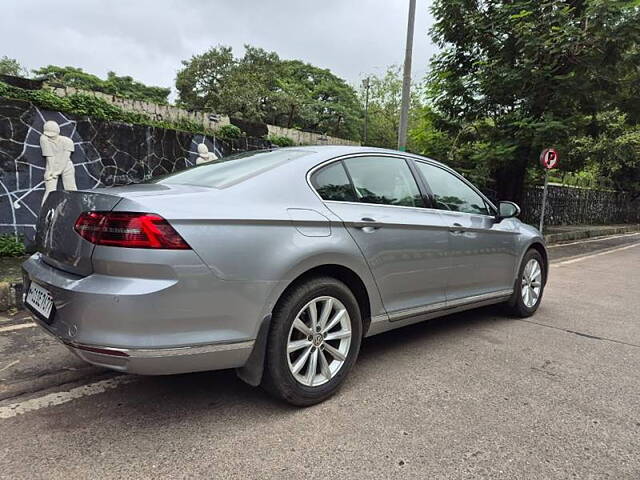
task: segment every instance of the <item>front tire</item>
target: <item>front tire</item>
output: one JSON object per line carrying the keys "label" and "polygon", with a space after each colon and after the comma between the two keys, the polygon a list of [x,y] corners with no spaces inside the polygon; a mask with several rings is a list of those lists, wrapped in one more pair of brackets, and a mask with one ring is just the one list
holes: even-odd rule
{"label": "front tire", "polygon": [[362,335],[362,322],[359,306],[351,290],[343,283],[331,277],[318,277],[300,284],[284,294],[274,309],[267,347],[265,372],[262,385],[267,391],[296,406],[309,406],[325,400],[337,391],[354,365],[359,352]]}
{"label": "front tire", "polygon": [[513,295],[507,305],[509,312],[514,315],[523,318],[531,316],[536,312],[541,302],[544,290],[546,277],[545,263],[540,253],[534,249],[530,249],[523,258],[516,281]]}

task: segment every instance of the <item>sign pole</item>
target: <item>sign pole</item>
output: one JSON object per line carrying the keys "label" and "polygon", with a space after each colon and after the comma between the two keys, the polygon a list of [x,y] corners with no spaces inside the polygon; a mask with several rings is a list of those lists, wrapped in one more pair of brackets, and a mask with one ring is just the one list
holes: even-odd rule
{"label": "sign pole", "polygon": [[542,200],[541,213],[540,218],[539,229],[540,233],[543,233],[544,218],[548,189],[548,183],[549,169],[545,169],[545,175],[543,195]]}
{"label": "sign pole", "polygon": [[545,171],[544,187],[543,194],[539,227],[540,234],[543,232],[545,210],[548,193],[548,178],[550,170],[558,167],[559,159],[557,151],[551,148],[547,148],[541,153],[540,162]]}

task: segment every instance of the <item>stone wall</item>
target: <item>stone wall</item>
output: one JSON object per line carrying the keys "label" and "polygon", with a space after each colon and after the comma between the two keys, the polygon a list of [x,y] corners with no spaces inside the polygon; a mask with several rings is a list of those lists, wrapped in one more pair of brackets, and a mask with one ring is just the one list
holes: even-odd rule
{"label": "stone wall", "polygon": [[[229,116],[217,114],[210,112],[194,112],[167,105],[162,105],[119,97],[99,92],[80,90],[70,87],[61,88],[50,86],[45,86],[59,96],[63,97],[77,93],[96,96],[127,111],[146,114],[155,120],[176,121],[182,119],[187,119],[202,125],[208,129],[214,130],[223,125],[230,124]],[[340,138],[271,125],[267,127],[270,135],[279,135],[289,137],[298,145],[360,145],[359,142]]]}
{"label": "stone wall", "polygon": [[70,155],[75,168],[76,183],[79,189],[86,189],[142,182],[152,177],[179,170],[195,164],[198,143],[205,143],[219,158],[234,152],[270,147],[269,142],[261,139],[243,138],[230,142],[213,137],[153,127],[112,122],[40,109],[27,102],[0,98],[0,233],[23,235],[28,245],[34,240],[35,226],[44,191],[43,181],[45,162],[39,142],[44,122],[52,119],[60,125],[61,135],[71,138],[74,144],[74,152]]}

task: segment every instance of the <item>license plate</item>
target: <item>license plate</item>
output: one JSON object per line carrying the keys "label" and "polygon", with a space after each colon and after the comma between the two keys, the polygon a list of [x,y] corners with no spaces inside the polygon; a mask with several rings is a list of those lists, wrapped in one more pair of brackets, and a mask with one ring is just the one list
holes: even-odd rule
{"label": "license plate", "polygon": [[52,297],[49,291],[34,282],[31,282],[26,299],[27,305],[45,318],[49,322],[53,307],[53,302]]}

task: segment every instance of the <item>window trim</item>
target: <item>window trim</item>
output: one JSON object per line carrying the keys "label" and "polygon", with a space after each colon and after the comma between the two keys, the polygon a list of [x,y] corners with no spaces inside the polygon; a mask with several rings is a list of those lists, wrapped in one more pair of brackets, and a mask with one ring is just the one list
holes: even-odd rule
{"label": "window trim", "polygon": [[[342,155],[325,161],[311,168],[306,175],[306,180],[308,185],[321,202],[325,202],[358,205],[366,205],[410,209],[423,211],[426,210],[434,210],[441,211],[440,209],[434,208],[428,185],[420,174],[411,157],[383,152],[363,152]],[[344,162],[350,158],[365,157],[372,157],[370,156],[396,158],[405,162],[415,182],[423,202],[424,206],[409,206],[373,203],[358,200],[358,196],[350,173]],[[319,170],[335,162],[340,162],[348,177],[356,198],[356,202],[336,200],[327,200],[323,199],[316,189],[311,180],[312,176]]]}
{"label": "window trim", "polygon": [[416,169],[428,188],[432,204],[436,210],[445,212],[480,216],[494,218],[497,214],[497,209],[495,206],[479,189],[463,176],[454,170],[446,166],[427,159],[420,159],[412,158],[413,161],[417,163],[422,163],[442,170],[452,175],[466,185],[482,199],[489,209],[489,214],[464,212],[447,210],[436,207],[435,196],[431,187],[428,181],[416,165]]}
{"label": "window trim", "polygon": [[320,170],[330,167],[333,163],[339,163],[346,177],[352,192],[354,198],[357,202],[358,195],[349,172],[341,159],[337,161],[332,163],[321,166],[323,167],[307,174],[307,180],[312,189],[320,199],[324,202],[351,202],[347,200],[331,200],[323,199],[317,190],[316,186],[314,185],[313,178],[315,174],[320,172]]}

